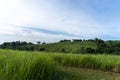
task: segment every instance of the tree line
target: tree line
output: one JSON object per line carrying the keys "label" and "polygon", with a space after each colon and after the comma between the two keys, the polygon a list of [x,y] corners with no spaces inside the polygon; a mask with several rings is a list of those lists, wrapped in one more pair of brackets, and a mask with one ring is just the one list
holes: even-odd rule
{"label": "tree line", "polygon": [[[95,43],[96,48],[95,46],[95,48],[82,46],[83,47],[78,48],[80,49],[74,52],[76,53],[80,53],[85,54],[83,53],[94,54],[120,54],[120,41],[114,41],[108,40],[110,41],[105,41],[101,39],[96,38],[94,39],[87,39],[89,40],[81,39],[76,39],[70,40],[64,39],[66,40],[61,40],[57,43],[85,43],[87,44],[88,42]],[[19,50],[34,51],[47,51],[47,48],[46,50],[47,45],[47,43],[43,42],[42,44],[39,40],[37,43],[38,44],[35,44],[30,42],[22,41],[24,42],[19,41],[15,41],[13,42],[5,42],[2,44],[0,46],[1,49],[8,49]],[[69,53],[71,51],[67,51],[65,47],[64,49],[61,45],[61,51],[57,51],[56,49],[56,53],[57,52]],[[46,45],[46,46],[46,47],[42,47],[39,45]]]}

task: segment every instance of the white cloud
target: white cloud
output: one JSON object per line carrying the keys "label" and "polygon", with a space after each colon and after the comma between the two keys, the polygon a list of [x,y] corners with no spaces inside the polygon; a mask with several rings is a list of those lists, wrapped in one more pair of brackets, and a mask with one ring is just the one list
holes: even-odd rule
{"label": "white cloud", "polygon": [[[71,34],[73,34],[79,37],[100,37],[104,35],[112,35],[108,29],[103,25],[96,21],[93,16],[89,15],[89,13],[88,13],[83,10],[74,10],[65,5],[63,5],[54,0],[49,1],[49,0],[10,0],[0,0],[0,35],[5,35],[3,36],[2,37],[2,41],[7,40],[21,40],[36,41],[40,39],[41,40],[51,42],[49,41],[54,41],[62,38],[70,38],[69,36],[61,35],[57,36],[57,35],[41,33],[40,32],[38,33],[34,31],[27,31],[20,26],[24,26],[29,27],[33,26],[39,28],[47,29],[49,30],[65,32]],[[14,26],[13,25],[14,25],[18,25],[16,27]],[[12,25],[10,25],[8,24],[14,24]],[[118,33],[116,32],[116,34],[120,34]],[[8,36],[9,34],[11,36]],[[6,34],[7,36],[5,36]],[[49,38],[50,36],[50,40]],[[71,38],[73,38],[72,36]]]}
{"label": "white cloud", "polygon": [[1,42],[16,41],[20,41],[18,40],[23,41],[27,41],[30,42],[28,41],[36,43],[37,41],[46,42],[51,42],[58,41],[62,39],[69,39],[78,38],[76,37],[71,37],[63,35],[59,35],[49,34],[38,32],[30,30],[28,31],[26,28],[25,32],[22,30],[18,31],[20,32],[15,31],[14,33],[10,34],[6,33],[2,34],[0,32],[0,36],[2,37],[0,40]]}

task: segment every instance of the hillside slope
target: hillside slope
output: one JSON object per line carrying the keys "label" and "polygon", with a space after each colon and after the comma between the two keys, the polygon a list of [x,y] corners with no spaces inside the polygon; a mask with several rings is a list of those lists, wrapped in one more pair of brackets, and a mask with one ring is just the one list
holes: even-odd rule
{"label": "hillside slope", "polygon": [[60,43],[59,41],[58,43],[54,43],[41,45],[36,45],[40,48],[45,48],[46,51],[51,52],[64,52],[64,51],[68,53],[69,52],[74,53],[78,53],[82,47],[86,48],[90,48],[88,47],[95,49],[96,49],[97,46],[95,42],[62,42]]}
{"label": "hillside slope", "polygon": [[98,54],[96,53],[103,54],[120,54],[120,41],[106,41],[96,38],[97,39],[81,40],[73,40],[75,41],[67,40],[62,40],[58,42],[54,43],[43,43],[39,42],[36,44],[34,44],[30,42],[24,42],[26,41],[22,42],[20,41],[10,42],[6,42],[0,45],[0,48],[3,49],[11,49],[15,50],[30,51],[39,51],[54,52],[70,53],[79,53],[86,54],[84,53],[94,54]]}

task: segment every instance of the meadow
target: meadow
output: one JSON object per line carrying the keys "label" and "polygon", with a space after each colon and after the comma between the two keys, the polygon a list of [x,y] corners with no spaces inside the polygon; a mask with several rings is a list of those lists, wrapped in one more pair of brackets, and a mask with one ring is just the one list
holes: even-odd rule
{"label": "meadow", "polygon": [[[69,78],[72,74],[74,77],[79,74],[82,75],[80,72],[84,73],[87,75],[86,70],[85,72],[80,70],[81,69],[89,69],[99,71],[107,72],[118,73],[117,75],[119,76],[120,68],[120,56],[114,55],[103,55],[105,54],[99,55],[81,54],[70,54],[57,53],[39,52],[18,51],[9,50],[0,50],[0,80],[82,80],[83,76],[78,77],[77,79],[72,77],[73,78]],[[91,80],[98,80],[97,77],[94,79],[88,79]],[[74,70],[79,71],[79,73],[74,72]],[[115,80],[119,80],[120,78],[119,79],[115,79]],[[106,79],[104,80],[108,80],[110,79]],[[111,75],[107,76],[110,77],[110,76]],[[71,70],[74,69],[73,71]],[[95,72],[98,73],[100,72]]]}
{"label": "meadow", "polygon": [[57,74],[57,68],[54,62],[48,55],[49,54],[41,54],[29,52],[23,52],[15,51],[7,50],[3,51],[5,50],[0,50],[0,80],[56,80]]}

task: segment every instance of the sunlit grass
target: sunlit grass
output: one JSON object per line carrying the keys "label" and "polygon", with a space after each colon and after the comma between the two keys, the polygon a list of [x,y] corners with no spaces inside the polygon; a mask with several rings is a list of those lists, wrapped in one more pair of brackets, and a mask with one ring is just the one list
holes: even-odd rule
{"label": "sunlit grass", "polygon": [[0,50],[0,80],[56,80],[58,70],[57,72],[57,68],[52,59],[52,58],[49,57],[48,54],[42,54],[34,53],[26,52],[10,51],[9,50],[5,51]]}
{"label": "sunlit grass", "polygon": [[70,54],[56,53],[38,52],[34,52],[20,51],[4,50],[0,50],[0,80],[64,80],[64,73],[61,68],[60,66],[71,67],[75,67],[79,69],[80,68],[84,68],[97,70],[115,72],[119,73],[120,71],[120,56],[112,55],[99,55],[81,54]]}
{"label": "sunlit grass", "polygon": [[112,55],[103,55],[105,54],[101,55],[97,55],[83,54],[85,55],[81,54],[54,54],[54,58],[56,62],[63,66],[75,67],[80,68],[84,68],[95,69],[107,71],[120,72],[120,56]]}

